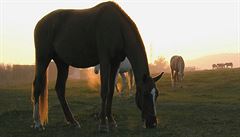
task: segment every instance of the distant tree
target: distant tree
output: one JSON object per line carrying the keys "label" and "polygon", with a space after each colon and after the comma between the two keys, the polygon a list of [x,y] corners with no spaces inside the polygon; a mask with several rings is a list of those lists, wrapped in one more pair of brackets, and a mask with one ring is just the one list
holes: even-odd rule
{"label": "distant tree", "polygon": [[159,57],[159,58],[155,60],[153,64],[149,64],[150,72],[152,74],[156,74],[164,71],[165,72],[169,72],[169,67],[168,63],[164,57]]}
{"label": "distant tree", "polygon": [[13,85],[27,83],[31,83],[33,79],[34,70],[34,66],[32,65],[10,65],[0,64],[0,86],[5,85]]}

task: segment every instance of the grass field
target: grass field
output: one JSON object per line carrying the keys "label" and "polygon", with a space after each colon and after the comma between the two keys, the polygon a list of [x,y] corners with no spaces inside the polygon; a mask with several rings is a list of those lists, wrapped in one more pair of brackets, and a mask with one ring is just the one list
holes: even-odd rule
{"label": "grass field", "polygon": [[45,131],[40,132],[31,128],[32,120],[32,107],[30,98],[31,94],[31,84],[7,87],[0,87],[0,137],[99,137],[186,137],[240,137],[240,69],[207,70],[205,71],[186,72],[183,87],[184,88],[172,89],[170,81],[170,74],[165,74],[161,80],[157,84],[160,94],[157,104],[158,119],[159,121],[158,128],[154,129],[145,129],[141,127],[140,113],[135,104],[134,97],[122,97],[114,96],[113,107],[113,112],[118,124],[117,128],[106,134],[98,133],[98,121],[94,116],[100,109],[100,99],[98,91],[92,89],[87,86],[86,82],[74,81],[68,81],[67,90],[67,98],[71,109],[81,126],[80,129],[69,127],[65,122],[63,113],[55,92],[53,83],[50,83],[49,90],[49,122]]}

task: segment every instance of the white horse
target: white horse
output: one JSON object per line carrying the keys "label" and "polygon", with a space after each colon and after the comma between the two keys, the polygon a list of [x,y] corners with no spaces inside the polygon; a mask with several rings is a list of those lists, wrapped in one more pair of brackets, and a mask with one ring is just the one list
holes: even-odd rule
{"label": "white horse", "polygon": [[180,56],[173,56],[170,61],[171,74],[172,82],[172,87],[175,87],[176,86],[176,82],[177,82],[181,83],[183,79],[184,75],[184,71],[185,65],[183,58]]}
{"label": "white horse", "polygon": [[[126,57],[125,60],[121,62],[120,66],[119,67],[118,72],[117,74],[119,73],[122,79],[122,87],[123,87],[121,91],[119,89],[117,85],[117,75],[116,76],[115,83],[116,91],[121,95],[123,95],[123,91],[127,88],[128,85],[130,93],[128,94],[132,95],[134,83],[133,82],[133,72],[132,67],[128,59]],[[100,64],[99,64],[95,66],[94,69],[95,74],[98,74],[100,70]],[[129,87],[128,84],[127,79],[125,74],[127,71],[129,78]]]}

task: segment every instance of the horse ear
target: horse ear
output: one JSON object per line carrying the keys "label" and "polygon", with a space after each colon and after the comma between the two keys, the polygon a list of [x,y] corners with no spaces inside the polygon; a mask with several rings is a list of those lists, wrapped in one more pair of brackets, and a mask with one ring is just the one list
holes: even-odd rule
{"label": "horse ear", "polygon": [[161,74],[153,78],[154,82],[158,81],[162,76],[164,73],[163,71]]}

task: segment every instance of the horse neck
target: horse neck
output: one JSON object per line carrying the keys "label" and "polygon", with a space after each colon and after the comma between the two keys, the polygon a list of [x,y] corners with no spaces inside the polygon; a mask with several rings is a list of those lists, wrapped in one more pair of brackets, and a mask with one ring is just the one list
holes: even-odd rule
{"label": "horse neck", "polygon": [[[127,53],[127,57],[129,60],[131,64],[135,79],[136,85],[137,86],[141,86],[142,83],[143,85],[143,81],[144,75],[148,76],[150,75],[149,71],[147,58],[145,50],[143,46],[134,45],[136,46],[131,46],[131,47],[129,50],[131,51]],[[129,53],[131,54],[128,54]]]}
{"label": "horse neck", "polygon": [[182,73],[183,73],[183,65],[181,61],[179,61],[177,65],[179,65],[177,67],[179,72]]}
{"label": "horse neck", "polygon": [[184,71],[185,64],[183,59],[181,58],[182,59],[178,60],[178,64],[180,66],[178,66],[180,74],[181,73],[185,72]]}
{"label": "horse neck", "polygon": [[131,64],[135,79],[136,85],[138,87],[140,87],[143,82],[144,75],[148,76],[150,75],[149,71],[147,58],[144,45],[139,32],[136,25],[135,24],[128,16],[126,13],[121,14],[123,15],[122,29],[125,42],[125,52],[128,59]]}

